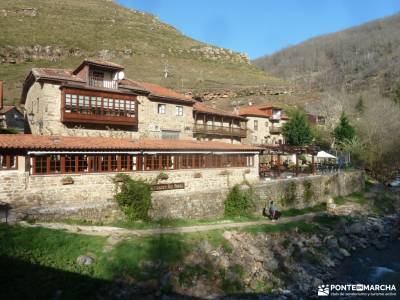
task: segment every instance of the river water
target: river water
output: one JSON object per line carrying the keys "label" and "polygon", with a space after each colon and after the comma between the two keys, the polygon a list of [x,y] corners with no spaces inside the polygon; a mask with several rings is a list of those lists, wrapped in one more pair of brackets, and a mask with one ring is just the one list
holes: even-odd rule
{"label": "river water", "polygon": [[[383,250],[378,250],[373,247],[357,251],[350,257],[343,261],[342,265],[338,267],[338,270],[335,276],[337,283],[346,284],[352,283],[371,284],[392,284],[396,285],[397,297],[374,297],[374,299],[400,299],[400,240],[398,239]],[[351,297],[351,299],[370,299],[373,297],[367,297],[363,298],[359,297]]]}

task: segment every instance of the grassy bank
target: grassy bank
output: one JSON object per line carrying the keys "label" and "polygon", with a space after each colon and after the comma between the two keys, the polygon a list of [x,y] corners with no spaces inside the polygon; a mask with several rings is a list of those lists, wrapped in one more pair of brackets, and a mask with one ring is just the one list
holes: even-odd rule
{"label": "grassy bank", "polygon": [[[109,292],[119,285],[130,286],[139,282],[145,282],[149,285],[157,285],[162,277],[172,268],[176,268],[185,257],[206,242],[214,247],[222,247],[226,253],[232,251],[230,243],[224,238],[222,230],[215,230],[204,232],[185,234],[176,234],[146,237],[133,237],[124,239],[118,243],[110,250],[106,252],[107,239],[102,237],[87,236],[40,228],[27,228],[16,226],[0,225],[0,268],[8,272],[1,272],[0,279],[0,298],[25,299],[50,299],[56,297],[63,299],[92,299]],[[275,233],[292,231],[303,232],[317,232],[318,224],[302,222],[292,222],[292,223],[251,227],[240,231],[256,234],[262,232]],[[217,279],[213,276],[223,276],[217,272],[224,271],[204,268],[195,268],[184,267],[179,274],[183,284],[190,278],[198,276],[205,276],[211,280]],[[80,265],[75,261],[79,255],[87,255],[94,258],[94,264],[86,266]],[[229,291],[237,290],[239,286],[225,282],[225,288]],[[240,276],[240,268],[236,266],[230,266],[230,272],[237,272]],[[169,287],[164,285],[163,289],[167,292]]]}

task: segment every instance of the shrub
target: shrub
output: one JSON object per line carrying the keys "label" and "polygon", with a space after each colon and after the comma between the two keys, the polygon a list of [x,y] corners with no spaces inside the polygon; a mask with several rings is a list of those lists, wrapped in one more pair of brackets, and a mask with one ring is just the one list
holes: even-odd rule
{"label": "shrub", "polygon": [[133,221],[138,220],[148,220],[148,211],[151,205],[151,185],[145,181],[139,180],[133,180],[129,175],[123,174],[119,174],[114,177],[114,182],[116,185],[116,192],[114,198],[117,202],[119,206],[129,220]]}
{"label": "shrub", "polygon": [[296,183],[291,181],[286,187],[284,196],[281,199],[281,204],[285,207],[289,206],[295,203],[296,199],[296,190],[297,188]]}
{"label": "shrub", "polygon": [[251,187],[246,190],[242,190],[239,185],[235,185],[231,190],[228,195],[224,203],[224,214],[226,217],[245,216],[249,215],[251,211],[253,204],[253,193]]}
{"label": "shrub", "polygon": [[314,192],[312,188],[312,182],[308,180],[307,180],[303,182],[304,192],[303,194],[305,202],[310,202],[310,201],[314,195]]}

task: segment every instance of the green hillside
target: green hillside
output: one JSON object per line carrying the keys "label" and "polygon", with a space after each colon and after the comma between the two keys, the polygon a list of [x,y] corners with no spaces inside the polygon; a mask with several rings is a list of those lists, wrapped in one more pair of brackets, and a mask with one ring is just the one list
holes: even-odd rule
{"label": "green hillside", "polygon": [[199,42],[185,36],[174,28],[160,21],[151,15],[125,8],[109,0],[0,0],[0,79],[4,80],[6,85],[5,95],[10,101],[19,97],[22,83],[29,70],[33,67],[62,67],[73,68],[86,57],[107,59],[125,65],[127,75],[134,79],[153,82],[181,90],[209,88],[236,88],[252,86],[267,86],[286,85],[283,81],[268,75],[249,64],[245,55]]}
{"label": "green hillside", "polygon": [[327,91],[343,91],[351,93],[375,89],[382,95],[390,96],[395,86],[399,83],[400,69],[399,63],[400,59],[400,13],[393,16],[384,18],[342,31],[314,38],[294,46],[286,48],[271,55],[256,59],[253,63],[268,73],[305,86]]}

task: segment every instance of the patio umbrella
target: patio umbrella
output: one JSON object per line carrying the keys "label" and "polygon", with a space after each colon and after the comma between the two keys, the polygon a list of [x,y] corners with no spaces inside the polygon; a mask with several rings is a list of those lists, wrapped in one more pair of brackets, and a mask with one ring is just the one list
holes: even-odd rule
{"label": "patio umbrella", "polygon": [[337,159],[337,157],[331,154],[324,151],[319,151],[317,154],[317,158],[324,158],[333,159]]}

